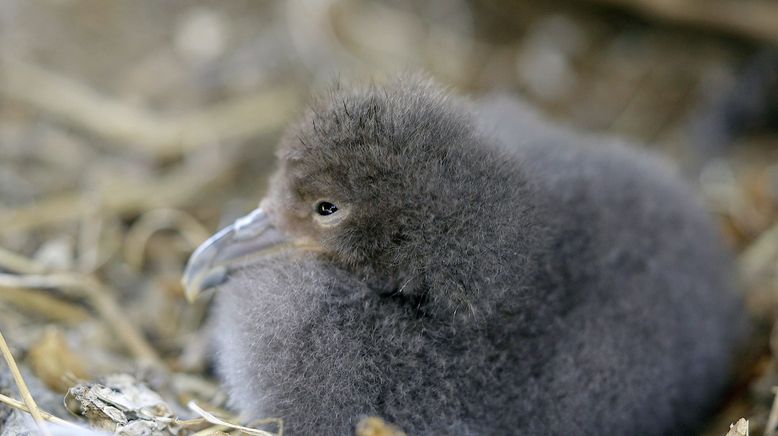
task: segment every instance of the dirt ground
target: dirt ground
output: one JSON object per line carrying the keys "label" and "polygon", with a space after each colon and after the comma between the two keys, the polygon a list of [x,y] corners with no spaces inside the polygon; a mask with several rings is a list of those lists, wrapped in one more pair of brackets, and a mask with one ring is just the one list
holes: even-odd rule
{"label": "dirt ground", "polygon": [[[210,414],[238,423],[223,407],[225,398],[212,374],[202,330],[209,302],[185,303],[179,281],[188,254],[213,231],[254,207],[262,196],[279,133],[312,93],[321,92],[334,80],[377,80],[407,70],[424,70],[459,93],[475,97],[496,93],[524,96],[554,119],[586,130],[615,135],[672,157],[701,192],[737,253],[745,296],[755,321],[753,341],[743,353],[734,389],[706,434],[723,436],[738,418],[748,418],[752,434],[776,434],[778,409],[772,412],[778,376],[778,338],[771,331],[778,314],[778,49],[769,36],[680,20],[670,20],[595,1],[530,2],[437,0],[431,2],[339,0],[305,1],[193,1],[3,0],[0,4],[0,329],[41,408],[69,421],[116,427],[110,405],[129,401],[141,408],[162,398],[166,407],[148,413],[144,429],[166,434],[195,434],[208,429],[236,433],[240,430],[214,423]],[[0,435],[25,434],[31,422],[27,414],[5,400],[0,406]],[[0,370],[0,394],[20,399],[12,377]],[[94,393],[106,385],[128,397],[113,400]],[[268,432],[277,432],[277,422],[256,425]],[[125,423],[124,434],[143,434]],[[121,372],[126,378],[104,378]]]}

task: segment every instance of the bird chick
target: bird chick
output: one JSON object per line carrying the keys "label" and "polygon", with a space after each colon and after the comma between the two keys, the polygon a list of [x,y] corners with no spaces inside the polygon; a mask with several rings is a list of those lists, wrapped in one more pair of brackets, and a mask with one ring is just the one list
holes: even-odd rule
{"label": "bird chick", "polygon": [[349,435],[360,418],[378,415],[412,435],[619,434],[678,434],[695,428],[714,405],[726,382],[741,323],[741,306],[732,284],[731,265],[711,219],[685,185],[656,157],[598,138],[590,138],[549,125],[529,111],[485,110],[450,96],[428,80],[404,77],[386,85],[334,91],[314,103],[283,138],[278,153],[278,168],[260,208],[213,237],[193,255],[183,280],[189,294],[220,285],[215,312],[217,368],[236,408],[251,417],[282,416],[288,435]]}

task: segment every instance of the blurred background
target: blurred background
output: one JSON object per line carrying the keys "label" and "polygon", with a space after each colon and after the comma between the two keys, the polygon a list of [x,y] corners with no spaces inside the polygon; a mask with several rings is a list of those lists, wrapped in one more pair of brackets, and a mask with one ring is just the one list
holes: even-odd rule
{"label": "blurred background", "polygon": [[[474,97],[497,93],[525,98],[559,123],[626,139],[639,147],[652,148],[676,161],[720,219],[722,230],[735,248],[749,305],[757,321],[752,346],[744,353],[733,392],[709,427],[711,435],[724,435],[733,421],[749,417],[751,431],[776,434],[778,409],[771,412],[778,373],[772,350],[778,351],[778,335],[770,334],[778,313],[778,3],[772,0],[556,0],[540,2],[498,0],[370,1],[357,0],[195,1],[1,0],[0,5],[0,329],[42,408],[73,422],[86,422],[63,409],[62,397],[69,388],[67,407],[93,424],[120,427],[125,434],[138,434],[108,412],[109,399],[87,395],[98,385],[138,398],[148,395],[165,405],[139,423],[161,434],[189,434],[207,427],[204,421],[186,424],[170,419],[198,415],[185,407],[191,398],[228,420],[224,399],[210,371],[202,326],[207,323],[207,301],[186,305],[178,279],[190,251],[216,229],[253,208],[263,195],[279,133],[313,93],[320,92],[334,80],[379,81],[397,72],[423,69],[458,93]],[[0,405],[0,435],[24,434],[30,419],[7,401]],[[0,394],[19,399],[12,377],[0,369]],[[103,378],[116,372],[129,374],[120,380]]]}

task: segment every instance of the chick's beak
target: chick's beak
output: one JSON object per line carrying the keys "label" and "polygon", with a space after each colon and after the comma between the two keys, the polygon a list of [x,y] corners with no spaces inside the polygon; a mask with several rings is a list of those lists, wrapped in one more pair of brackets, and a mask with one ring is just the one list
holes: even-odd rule
{"label": "chick's beak", "polygon": [[274,227],[268,216],[262,209],[258,208],[247,215],[238,219],[234,223],[218,232],[198,247],[190,257],[182,278],[182,282],[187,300],[194,301],[201,292],[217,286],[227,281],[229,273],[237,268],[248,264],[259,256],[271,253],[291,245],[285,236]]}

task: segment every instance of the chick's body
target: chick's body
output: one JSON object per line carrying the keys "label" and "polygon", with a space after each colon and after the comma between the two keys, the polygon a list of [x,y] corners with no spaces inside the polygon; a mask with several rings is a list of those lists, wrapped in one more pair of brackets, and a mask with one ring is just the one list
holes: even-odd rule
{"label": "chick's body", "polygon": [[[732,287],[730,265],[709,216],[673,173],[651,155],[557,129],[521,110],[512,118],[478,111],[424,82],[404,80],[387,87],[335,92],[315,105],[281,144],[280,166],[267,201],[282,231],[318,240],[325,249],[316,253],[291,251],[268,258],[235,274],[219,294],[216,314],[218,368],[236,406],[252,417],[278,416],[285,419],[285,435],[349,435],[360,417],[377,414],[413,435],[616,434],[676,434],[696,427],[724,388],[739,328],[739,302]],[[337,198],[351,209],[339,228],[316,233],[298,222],[285,204],[326,196]]]}

